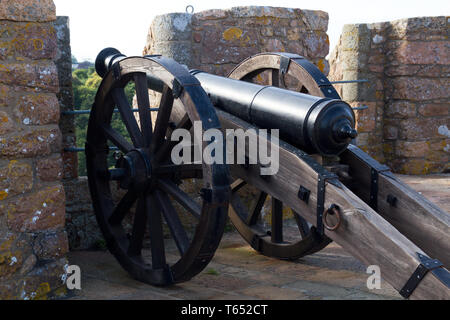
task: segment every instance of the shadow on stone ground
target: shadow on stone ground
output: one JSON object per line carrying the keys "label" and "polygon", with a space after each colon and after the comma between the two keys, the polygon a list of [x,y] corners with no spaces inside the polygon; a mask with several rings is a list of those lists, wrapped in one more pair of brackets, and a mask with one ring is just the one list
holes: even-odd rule
{"label": "shadow on stone ground", "polygon": [[[108,252],[96,251],[86,251],[70,252],[69,262],[80,266],[82,271],[82,290],[71,292],[71,299],[95,299],[166,300],[179,299],[202,300],[210,299],[219,300],[285,299],[292,300],[315,299],[401,299],[400,295],[387,283],[382,281],[380,290],[369,290],[366,285],[368,276],[365,272],[366,268],[338,245],[333,243],[320,252],[294,262],[282,261],[265,257],[256,253],[236,232],[226,233],[220,247],[211,263],[202,273],[188,282],[165,288],[155,287],[135,281],[126,273]],[[400,178],[446,211],[450,211],[450,175],[421,177],[400,176]]]}

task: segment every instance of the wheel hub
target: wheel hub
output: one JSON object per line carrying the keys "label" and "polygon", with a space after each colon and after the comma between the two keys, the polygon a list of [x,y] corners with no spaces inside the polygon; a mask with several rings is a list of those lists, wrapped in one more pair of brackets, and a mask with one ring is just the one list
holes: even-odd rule
{"label": "wheel hub", "polygon": [[136,192],[142,192],[148,189],[151,184],[153,175],[151,162],[145,150],[141,149],[135,149],[124,155],[119,158],[116,163],[116,169],[121,169],[124,171],[124,175],[119,184],[120,188],[129,190],[130,189]]}

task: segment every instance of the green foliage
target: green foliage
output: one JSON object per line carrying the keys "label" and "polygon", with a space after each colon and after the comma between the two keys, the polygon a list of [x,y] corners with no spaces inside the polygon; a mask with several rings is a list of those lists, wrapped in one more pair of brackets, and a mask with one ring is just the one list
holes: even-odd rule
{"label": "green foliage", "polygon": [[212,268],[209,269],[205,272],[206,274],[216,276],[220,275],[220,273],[216,270]]}
{"label": "green foliage", "polygon": [[[72,75],[73,79],[73,84],[74,104],[76,110],[90,110],[94,102],[96,94],[102,80],[97,74],[93,68],[87,69],[80,69],[73,71]],[[85,147],[86,137],[89,115],[76,115],[75,120],[77,145],[80,149]],[[128,138],[128,134],[119,114],[115,113],[111,122],[111,126],[122,134],[126,138]],[[84,153],[78,153],[78,171],[80,176],[86,175],[86,162]],[[130,104],[131,106],[134,93],[134,85],[129,83],[124,90]],[[112,167],[114,163],[111,156],[109,165]]]}

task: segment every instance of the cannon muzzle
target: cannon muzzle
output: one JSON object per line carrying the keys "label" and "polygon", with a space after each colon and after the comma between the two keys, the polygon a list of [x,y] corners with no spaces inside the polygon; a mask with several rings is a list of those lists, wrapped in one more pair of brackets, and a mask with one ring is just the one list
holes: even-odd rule
{"label": "cannon muzzle", "polygon": [[98,55],[95,62],[95,69],[98,75],[103,78],[108,72],[114,63],[115,63],[127,57],[124,55],[118,50],[114,48],[104,48]]}

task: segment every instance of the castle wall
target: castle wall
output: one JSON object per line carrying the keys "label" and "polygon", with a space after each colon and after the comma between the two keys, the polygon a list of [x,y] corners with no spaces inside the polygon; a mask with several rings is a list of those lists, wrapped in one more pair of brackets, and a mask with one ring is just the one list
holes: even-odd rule
{"label": "castle wall", "polygon": [[450,170],[450,109],[449,104],[450,88],[449,23],[448,18],[442,16],[405,19],[385,23],[346,25],[341,36],[339,43],[331,55],[330,62],[331,66],[330,79],[335,80],[368,79],[369,83],[352,84],[339,86],[342,98],[354,106],[369,106],[367,110],[357,111],[359,137],[358,145],[377,159],[387,164],[397,173],[416,174],[443,173]]}
{"label": "castle wall", "polygon": [[65,195],[62,183],[63,174],[62,147],[62,135],[58,124],[60,120],[60,106],[58,98],[61,91],[56,64],[59,52],[58,48],[55,6],[51,0],[30,0],[18,1],[6,0],[0,2],[0,299],[36,299],[63,292],[62,286],[67,262],[65,255],[68,250],[67,236],[64,230],[65,218]]}

